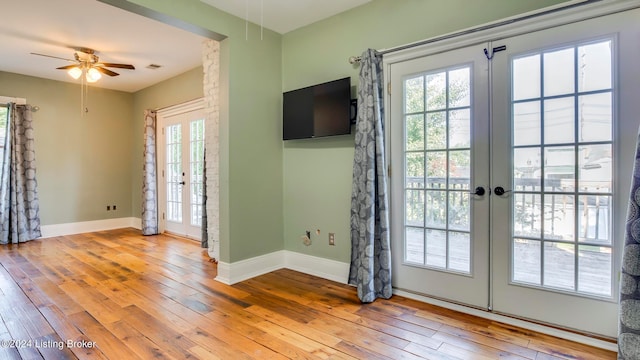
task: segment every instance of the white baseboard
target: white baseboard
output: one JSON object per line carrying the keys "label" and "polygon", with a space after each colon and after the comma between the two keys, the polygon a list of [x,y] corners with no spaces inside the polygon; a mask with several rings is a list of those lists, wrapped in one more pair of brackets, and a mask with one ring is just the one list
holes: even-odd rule
{"label": "white baseboard", "polygon": [[215,280],[230,285],[242,281],[283,268],[287,268],[326,279],[342,283],[347,283],[348,278],[349,264],[337,261],[284,250],[232,263],[218,262],[218,274]]}
{"label": "white baseboard", "polygon": [[230,285],[276,270],[283,268],[284,260],[284,251],[279,251],[259,256],[252,258],[231,263],[228,263],[220,261],[218,264],[218,274],[215,279],[216,280],[225,284]]}
{"label": "white baseboard", "polygon": [[124,218],[109,219],[81,222],[46,225],[42,225],[41,228],[42,238],[46,238],[60,236],[83,233],[108,230],[131,227],[138,229],[141,229],[141,222],[140,218],[128,217]]}
{"label": "white baseboard", "polygon": [[348,279],[350,264],[338,261],[318,257],[290,251],[284,251],[284,267],[293,270],[344,284],[348,283]]}

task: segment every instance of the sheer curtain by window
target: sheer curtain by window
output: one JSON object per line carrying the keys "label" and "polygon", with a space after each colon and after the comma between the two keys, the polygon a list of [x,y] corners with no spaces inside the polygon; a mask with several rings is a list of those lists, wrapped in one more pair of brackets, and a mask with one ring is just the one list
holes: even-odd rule
{"label": "sheer curtain by window", "polygon": [[385,162],[383,89],[382,56],[374,50],[369,49],[362,54],[358,95],[358,113],[356,126],[351,209],[351,238],[352,246],[349,284],[356,285],[358,296],[362,302],[371,302],[380,297],[389,299],[392,295],[391,276],[391,263],[388,206],[386,160]]}
{"label": "sheer curtain by window", "polygon": [[39,213],[39,206],[37,186],[34,141],[34,136],[31,107],[27,105],[17,105],[12,103],[8,105],[8,116],[0,180],[0,244],[17,243],[29,241],[41,236]]}
{"label": "sheer curtain by window", "polygon": [[620,303],[618,347],[618,359],[625,360],[640,359],[640,134],[639,134],[633,171],[633,175],[627,217],[620,283]]}
{"label": "sheer curtain by window", "polygon": [[141,226],[143,235],[154,235],[159,233],[158,214],[157,174],[157,159],[156,154],[157,146],[156,133],[157,119],[156,112],[152,110],[145,110],[144,115],[144,152],[143,181],[142,224]]}

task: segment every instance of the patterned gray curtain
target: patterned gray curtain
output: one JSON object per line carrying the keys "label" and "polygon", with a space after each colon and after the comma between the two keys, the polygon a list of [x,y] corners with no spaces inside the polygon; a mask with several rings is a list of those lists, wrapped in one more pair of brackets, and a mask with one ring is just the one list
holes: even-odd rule
{"label": "patterned gray curtain", "polygon": [[362,53],[358,95],[358,113],[356,125],[351,208],[351,239],[352,245],[349,284],[357,286],[358,296],[363,303],[371,302],[380,297],[389,299],[392,295],[391,276],[391,261],[388,212],[387,179],[384,138],[384,124],[382,56],[374,50],[370,49]]}
{"label": "patterned gray curtain", "polygon": [[623,250],[622,271],[620,285],[620,319],[618,343],[618,359],[640,359],[640,134],[639,134],[634,165],[631,191],[626,223],[625,242]]}
{"label": "patterned gray curtain", "polygon": [[0,227],[0,244],[17,243],[25,242],[41,237],[38,194],[37,187],[34,142],[34,136],[31,107],[27,105],[9,104],[7,125],[2,158],[3,162],[0,177]]}
{"label": "patterned gray curtain", "polygon": [[203,185],[202,203],[201,232],[201,248],[209,248],[208,241],[208,228],[207,211],[206,206],[207,208],[207,193],[206,189],[207,187],[207,183],[206,168],[207,170],[206,161],[206,148],[202,151],[204,151],[204,155],[203,164],[204,164],[203,171],[203,178],[202,183]]}
{"label": "patterned gray curtain", "polygon": [[145,110],[144,117],[144,156],[143,175],[142,232],[143,235],[154,235],[159,233],[158,218],[157,178],[156,141],[156,112],[151,110]]}

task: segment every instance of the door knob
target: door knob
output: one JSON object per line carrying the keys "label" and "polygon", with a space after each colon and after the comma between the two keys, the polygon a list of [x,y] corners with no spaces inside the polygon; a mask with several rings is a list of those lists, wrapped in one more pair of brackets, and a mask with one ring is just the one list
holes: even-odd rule
{"label": "door knob", "polygon": [[494,189],[494,193],[498,196],[501,196],[508,192],[511,192],[511,190],[505,190],[503,187],[499,186]]}
{"label": "door knob", "polygon": [[484,188],[485,187],[479,186],[474,189],[476,190],[469,192],[474,195],[481,196],[485,195],[486,192]]}

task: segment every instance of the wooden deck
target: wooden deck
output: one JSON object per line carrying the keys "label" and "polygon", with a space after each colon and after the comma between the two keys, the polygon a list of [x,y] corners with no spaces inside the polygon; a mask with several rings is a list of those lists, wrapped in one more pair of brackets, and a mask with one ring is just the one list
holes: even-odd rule
{"label": "wooden deck", "polygon": [[463,314],[397,296],[365,305],[360,304],[352,287],[289,270],[280,270],[231,286],[215,282],[216,269],[196,242],[168,236],[143,237],[134,229],[117,230],[37,240],[25,244],[0,247],[0,359],[253,359],[422,359],[616,359],[613,353]]}

